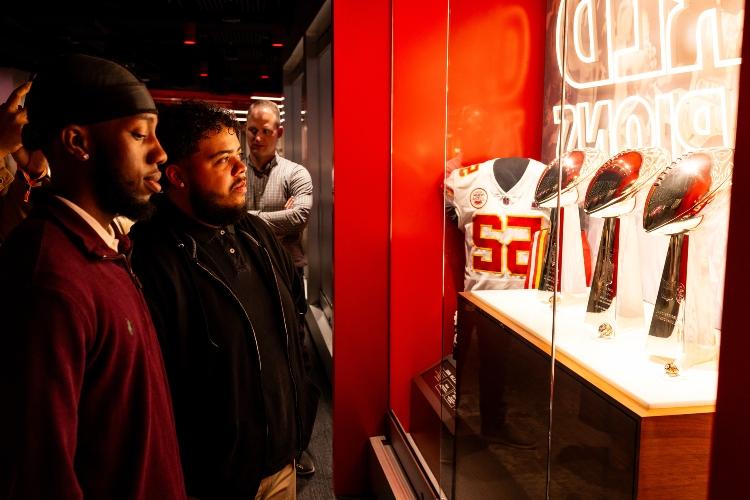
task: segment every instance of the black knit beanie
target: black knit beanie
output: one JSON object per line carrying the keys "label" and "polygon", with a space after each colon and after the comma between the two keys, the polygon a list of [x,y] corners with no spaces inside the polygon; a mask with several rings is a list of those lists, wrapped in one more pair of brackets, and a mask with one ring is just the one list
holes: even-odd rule
{"label": "black knit beanie", "polygon": [[143,113],[156,113],[156,106],[146,87],[130,72],[118,64],[108,60],[79,54],[61,56],[49,61],[38,73],[26,98],[25,105],[28,111],[28,124],[23,128],[22,135],[23,145],[30,150],[40,149],[49,138],[64,127],[71,124],[86,125]]}

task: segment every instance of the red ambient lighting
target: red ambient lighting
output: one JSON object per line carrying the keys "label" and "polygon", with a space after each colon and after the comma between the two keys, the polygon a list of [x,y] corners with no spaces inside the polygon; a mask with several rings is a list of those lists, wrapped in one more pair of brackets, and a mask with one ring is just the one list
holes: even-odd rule
{"label": "red ambient lighting", "polygon": [[284,44],[282,43],[278,43],[278,42],[276,43],[272,43],[271,46],[276,48],[280,48],[284,46]]}
{"label": "red ambient lighting", "polygon": [[264,79],[265,80],[270,78],[269,75],[262,75],[261,74],[260,79]]}
{"label": "red ambient lighting", "polygon": [[185,22],[183,28],[183,45],[196,45],[196,39],[197,39],[196,35],[197,31],[196,24],[193,22]]}
{"label": "red ambient lighting", "polygon": [[201,77],[205,77],[204,78],[209,76],[210,75],[206,72],[202,72],[198,75]]}

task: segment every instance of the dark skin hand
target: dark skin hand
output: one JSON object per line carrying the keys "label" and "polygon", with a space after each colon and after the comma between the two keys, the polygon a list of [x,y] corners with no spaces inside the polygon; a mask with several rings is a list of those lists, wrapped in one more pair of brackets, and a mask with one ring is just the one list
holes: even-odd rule
{"label": "dark skin hand", "polygon": [[20,147],[16,152],[12,153],[14,159],[17,165],[28,174],[31,179],[36,179],[43,176],[47,173],[48,163],[43,153],[39,150],[29,152],[24,147]]}
{"label": "dark skin hand", "polygon": [[22,147],[21,136],[21,129],[28,121],[26,110],[20,106],[20,102],[29,91],[31,87],[31,82],[26,82],[17,88],[11,93],[6,102],[0,105],[0,157],[17,151]]}

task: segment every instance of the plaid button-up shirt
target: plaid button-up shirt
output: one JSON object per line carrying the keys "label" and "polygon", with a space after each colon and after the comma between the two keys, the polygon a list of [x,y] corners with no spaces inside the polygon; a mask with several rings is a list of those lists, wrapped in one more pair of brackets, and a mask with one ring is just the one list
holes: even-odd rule
{"label": "plaid button-up shirt", "polygon": [[[297,267],[303,267],[307,262],[301,242],[301,235],[308,222],[313,202],[313,187],[310,174],[305,167],[277,155],[259,172],[251,166],[253,162],[248,162],[248,211],[262,218],[271,228],[293,258]],[[285,210],[285,205],[291,196],[295,198],[292,207]]]}

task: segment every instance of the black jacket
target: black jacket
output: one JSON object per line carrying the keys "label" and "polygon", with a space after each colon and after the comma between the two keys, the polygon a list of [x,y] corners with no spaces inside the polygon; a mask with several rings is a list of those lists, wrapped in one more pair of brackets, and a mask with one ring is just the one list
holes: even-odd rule
{"label": "black jacket", "polygon": [[[267,432],[265,421],[274,419],[275,415],[266,415],[258,391],[260,374],[257,365],[247,360],[258,355],[248,315],[227,284],[205,264],[207,257],[188,233],[189,219],[171,203],[164,201],[152,219],[135,225],[131,233],[133,244],[133,266],[142,283],[162,347],[173,401],[178,438],[188,495],[206,499],[254,498],[261,478]],[[289,256],[260,217],[247,214],[235,225],[236,237],[246,242],[263,278],[278,294],[274,299],[283,315],[279,322],[285,328],[287,360],[293,383],[293,393],[284,396],[295,405],[298,431],[297,443],[307,444],[311,431],[308,398],[304,392],[309,387],[303,356],[303,333],[299,326],[307,307],[302,283]],[[212,333],[220,328],[245,333],[248,350],[224,348]]]}

